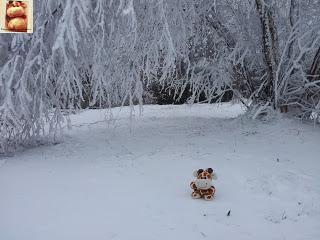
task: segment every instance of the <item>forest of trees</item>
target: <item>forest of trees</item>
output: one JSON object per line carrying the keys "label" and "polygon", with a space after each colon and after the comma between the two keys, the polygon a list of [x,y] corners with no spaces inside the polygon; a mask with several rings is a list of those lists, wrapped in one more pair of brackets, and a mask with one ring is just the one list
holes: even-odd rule
{"label": "forest of trees", "polygon": [[251,116],[255,118],[273,111],[290,112],[301,118],[318,120],[320,112],[320,5],[317,0],[212,0],[98,0],[94,1],[82,0],[34,0],[34,34],[0,34],[0,152],[11,151],[21,144],[35,144],[42,139],[54,139],[60,132],[61,125],[68,119],[68,114],[76,109],[92,107],[99,108],[154,102],[159,92],[170,95],[175,103],[214,102],[225,100],[237,99],[247,106]]}

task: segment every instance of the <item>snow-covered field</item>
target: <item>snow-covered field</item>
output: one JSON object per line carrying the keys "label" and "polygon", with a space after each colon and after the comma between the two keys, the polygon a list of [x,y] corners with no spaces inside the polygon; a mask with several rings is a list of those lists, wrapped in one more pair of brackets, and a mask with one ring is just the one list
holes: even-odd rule
{"label": "snow-covered field", "polygon": [[[25,151],[12,157],[0,160],[0,240],[82,240],[137,239],[142,240],[191,239],[246,239],[261,240],[265,239],[320,240],[320,128],[279,117],[268,123],[247,120],[241,117],[232,119],[243,111],[239,105],[224,104],[220,105],[168,106],[144,106],[141,117],[138,108],[130,119],[129,108],[114,109],[113,116],[116,121],[105,121],[105,112],[96,109],[72,116],[74,128],[67,133],[62,143],[52,146],[45,146]],[[217,190],[215,199],[211,202],[191,199],[189,186],[194,169],[214,167],[219,177],[215,184]]]}

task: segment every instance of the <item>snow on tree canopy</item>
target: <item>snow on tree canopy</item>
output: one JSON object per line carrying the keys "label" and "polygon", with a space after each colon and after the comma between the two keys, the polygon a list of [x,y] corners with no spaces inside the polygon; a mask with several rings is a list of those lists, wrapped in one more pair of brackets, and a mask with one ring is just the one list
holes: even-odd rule
{"label": "snow on tree canopy", "polygon": [[19,145],[34,145],[44,141],[54,141],[60,135],[62,124],[68,120],[68,113],[87,107],[104,108],[125,105],[143,104],[150,88],[155,85],[173,94],[176,100],[182,99],[184,93],[188,93],[187,103],[205,101],[210,103],[225,99],[228,94],[244,103],[249,99],[252,104],[247,106],[255,117],[273,107],[277,109],[284,105],[298,108],[298,114],[303,117],[318,116],[320,103],[320,82],[319,25],[318,4],[309,0],[301,2],[292,0],[270,1],[251,0],[247,1],[234,0],[226,1],[162,0],[99,0],[95,1],[79,0],[35,0],[34,34],[0,34],[0,152],[15,150]]}

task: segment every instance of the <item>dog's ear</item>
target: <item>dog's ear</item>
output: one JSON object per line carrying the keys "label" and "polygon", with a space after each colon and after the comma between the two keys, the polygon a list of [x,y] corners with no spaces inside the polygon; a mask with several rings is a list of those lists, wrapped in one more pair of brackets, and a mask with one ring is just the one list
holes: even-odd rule
{"label": "dog's ear", "polygon": [[208,172],[211,174],[213,173],[213,169],[212,168],[208,168],[207,171]]}
{"label": "dog's ear", "polygon": [[195,171],[194,171],[193,175],[196,177],[198,177],[198,175],[204,171],[203,169],[199,169]]}

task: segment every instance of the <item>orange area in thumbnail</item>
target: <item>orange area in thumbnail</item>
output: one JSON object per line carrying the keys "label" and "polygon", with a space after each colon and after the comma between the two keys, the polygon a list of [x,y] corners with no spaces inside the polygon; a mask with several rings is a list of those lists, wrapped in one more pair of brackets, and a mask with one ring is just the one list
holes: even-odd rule
{"label": "orange area in thumbnail", "polygon": [[28,6],[26,2],[20,1],[8,1],[6,5],[6,26],[7,30],[17,32],[27,32],[28,18],[27,14],[27,10]]}

